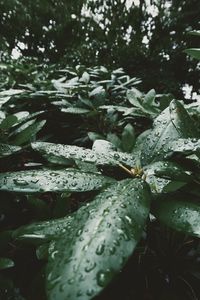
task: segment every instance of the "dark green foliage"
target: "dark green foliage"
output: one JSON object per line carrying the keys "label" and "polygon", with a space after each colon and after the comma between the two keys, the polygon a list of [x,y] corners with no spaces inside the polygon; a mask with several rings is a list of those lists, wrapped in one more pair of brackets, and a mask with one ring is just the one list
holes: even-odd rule
{"label": "dark green foliage", "polygon": [[[199,71],[196,67],[197,61],[188,59],[183,52],[187,43],[188,48],[199,47],[198,42],[197,32],[191,36],[187,35],[186,31],[198,28],[198,20],[200,12],[199,0],[172,0],[146,1],[142,0],[130,2],[121,0],[109,1],[105,6],[105,1],[71,0],[48,1],[16,0],[0,1],[0,33],[2,58],[9,56],[14,48],[27,57],[34,57],[54,62],[59,60],[69,64],[104,65],[108,66],[123,67],[131,76],[140,76],[143,80],[143,88],[147,91],[154,87],[159,93],[168,92],[172,93],[177,97],[182,96],[181,88],[186,83],[193,86],[197,92],[199,86]],[[32,69],[28,65],[25,73],[29,77]],[[19,67],[18,71],[20,75],[24,76]],[[87,75],[85,74],[83,80],[87,80]]]}
{"label": "dark green foliage", "polygon": [[[16,83],[15,89],[9,83],[3,87],[0,96],[1,105],[0,122],[0,211],[1,215],[0,254],[1,281],[0,291],[3,299],[9,299],[10,295],[16,299],[75,299],[107,299],[112,291],[118,291],[118,282],[122,282],[123,296],[117,293],[109,299],[128,299],[133,296],[137,299],[146,298],[145,294],[163,300],[167,289],[169,298],[197,299],[199,288],[197,283],[199,274],[199,205],[199,190],[200,170],[199,151],[200,131],[196,125],[199,119],[199,109],[197,103],[192,106],[164,95],[159,95],[152,89],[146,94],[135,88],[140,81],[136,78],[131,78],[120,69],[110,71],[104,67],[87,68],[80,65],[75,68],[67,68],[57,71],[52,68],[45,76],[33,82]],[[178,235],[178,240],[171,246],[173,235]],[[181,248],[183,252],[180,260],[175,260]],[[191,250],[185,249],[185,243],[191,243]],[[149,282],[149,289],[141,282]]]}

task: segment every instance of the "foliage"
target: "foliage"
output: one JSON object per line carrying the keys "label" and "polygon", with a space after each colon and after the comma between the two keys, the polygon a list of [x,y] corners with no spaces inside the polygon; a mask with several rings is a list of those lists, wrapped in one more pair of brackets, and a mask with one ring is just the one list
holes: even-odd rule
{"label": "foliage", "polygon": [[174,100],[170,94],[157,94],[153,88],[147,93],[139,91],[140,80],[129,76],[121,69],[109,70],[103,66],[90,68],[81,65],[59,69],[56,65],[43,68],[30,63],[27,73],[26,62],[17,62],[21,74],[30,74],[22,82],[9,66],[4,65],[1,81],[0,102],[0,168],[0,206],[1,216],[0,253],[1,283],[0,294],[2,299],[93,299],[122,299],[118,282],[122,282],[123,299],[147,299],[147,295],[153,298],[164,299],[166,291],[169,299],[197,299],[199,292],[199,243],[200,229],[199,225],[200,209],[199,203],[200,157],[200,131],[197,125],[200,113],[198,103],[186,104],[179,100]]}
{"label": "foliage", "polygon": [[192,48],[197,45],[198,39],[194,36],[189,37],[185,32],[197,28],[200,9],[198,0],[182,1],[176,0],[168,1],[164,0],[110,1],[72,0],[47,1],[17,0],[0,1],[0,30],[2,60],[10,55],[14,49],[26,57],[35,57],[48,61],[55,62],[64,60],[64,64],[104,65],[110,68],[123,67],[129,75],[142,77],[143,83],[143,88],[146,92],[154,86],[159,93],[171,92],[178,98],[182,97],[182,86],[186,83],[193,86],[196,92],[199,88],[199,70],[196,62],[187,58],[182,52],[187,46]]}

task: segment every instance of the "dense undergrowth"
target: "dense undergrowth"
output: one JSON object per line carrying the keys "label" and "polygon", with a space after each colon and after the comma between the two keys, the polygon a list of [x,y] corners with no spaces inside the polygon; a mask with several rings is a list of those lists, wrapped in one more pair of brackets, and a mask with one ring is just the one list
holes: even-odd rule
{"label": "dense undergrowth", "polygon": [[[200,134],[199,121],[200,113],[198,101],[186,104],[181,100],[175,100],[171,94],[159,95],[153,89],[144,94],[138,87],[141,80],[127,76],[122,69],[108,70],[104,67],[86,68],[82,66],[61,69],[56,66],[39,66],[30,61],[24,61],[9,65],[1,65],[0,118],[0,222],[1,226],[0,243],[0,299],[68,299],[156,299],[199,299],[200,262],[199,258],[200,214],[199,198],[200,194]],[[194,49],[189,52],[196,56],[199,52]]]}

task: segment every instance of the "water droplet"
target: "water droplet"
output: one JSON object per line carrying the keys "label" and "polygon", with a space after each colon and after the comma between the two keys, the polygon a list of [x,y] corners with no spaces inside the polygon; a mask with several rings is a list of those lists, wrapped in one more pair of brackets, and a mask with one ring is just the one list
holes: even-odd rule
{"label": "water droplet", "polygon": [[110,281],[112,273],[111,272],[108,268],[106,271],[101,271],[97,273],[97,281],[98,285],[102,287],[106,286],[109,281]]}
{"label": "water droplet", "polygon": [[88,272],[92,271],[96,266],[96,263],[94,262],[88,262],[88,264],[85,268],[85,271]]}
{"label": "water droplet", "polygon": [[83,293],[82,292],[80,289],[77,293],[77,297],[81,297]]}
{"label": "water droplet", "polygon": [[127,214],[125,217],[126,221],[127,220],[130,225],[132,224],[132,220]]}
{"label": "water droplet", "polygon": [[80,282],[85,280],[85,276],[82,274],[80,274],[78,279]]}
{"label": "water droplet", "polygon": [[115,247],[111,247],[109,248],[109,252],[111,255],[115,254],[116,250],[116,248]]}
{"label": "water droplet", "polygon": [[28,185],[28,182],[23,179],[14,179],[13,181],[16,185],[23,186]]}
{"label": "water droplet", "polygon": [[116,159],[119,159],[120,157],[118,153],[114,153],[113,157]]}
{"label": "water droplet", "polygon": [[76,237],[82,236],[80,235],[84,232],[80,229],[78,230],[76,235],[78,236]]}
{"label": "water droplet", "polygon": [[55,257],[58,252],[58,250],[54,251],[51,253],[51,258],[54,259],[55,259]]}
{"label": "water droplet", "polygon": [[92,296],[94,294],[94,290],[92,289],[88,289],[86,293],[88,296]]}
{"label": "water droplet", "polygon": [[102,255],[104,251],[105,247],[105,244],[102,244],[98,245],[98,246],[96,250],[96,254],[98,255]]}
{"label": "water droplet", "polygon": [[32,179],[31,182],[35,184],[36,183],[40,180],[38,179]]}
{"label": "water droplet", "polygon": [[66,281],[70,284],[73,284],[74,280],[73,278],[70,278]]}

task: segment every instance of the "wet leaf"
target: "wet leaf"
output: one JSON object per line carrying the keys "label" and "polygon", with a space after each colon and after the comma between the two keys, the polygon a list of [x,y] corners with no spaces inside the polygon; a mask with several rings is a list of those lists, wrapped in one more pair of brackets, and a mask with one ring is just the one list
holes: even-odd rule
{"label": "wet leaf", "polygon": [[184,50],[184,52],[196,59],[200,60],[200,48],[192,48]]}
{"label": "wet leaf", "polygon": [[181,231],[187,234],[200,237],[200,205],[187,201],[181,201],[174,199],[164,199],[160,199],[155,201],[154,206],[154,213],[157,219],[158,219],[163,223],[168,226],[176,230]]}
{"label": "wet leaf", "polygon": [[149,135],[144,141],[141,153],[141,162],[143,166],[155,161],[161,160],[165,157],[168,152],[164,147],[169,143],[180,138],[190,138],[198,136],[195,128],[191,119],[187,112],[181,103],[175,100],[173,100],[168,108],[167,108],[155,119],[154,123],[154,127]]}
{"label": "wet leaf", "polygon": [[32,170],[3,173],[0,173],[0,190],[16,192],[27,193],[59,192],[67,191],[74,192],[80,192],[100,189],[101,187],[113,182],[115,180],[108,177],[105,177],[98,174],[87,173],[76,170],[69,169],[59,170],[55,170],[45,169],[43,170]]}
{"label": "wet leaf", "polygon": [[10,145],[6,144],[0,144],[0,158],[3,157],[11,155],[21,150],[21,147],[17,146]]}
{"label": "wet leaf", "polygon": [[80,147],[67,145],[49,143],[41,142],[32,143],[32,148],[38,151],[49,161],[53,163],[59,163],[59,160],[62,164],[64,163],[69,164],[70,161],[81,161],[91,163],[98,165],[117,165],[121,163],[131,166],[134,166],[135,162],[135,159],[133,155],[126,153],[119,152],[115,151],[108,151],[105,153],[97,153],[97,151]]}
{"label": "wet leaf", "polygon": [[14,262],[10,259],[8,258],[0,257],[0,270],[1,270],[13,267],[14,266]]}
{"label": "wet leaf", "polygon": [[69,299],[91,299],[101,291],[111,280],[115,274],[119,272],[124,265],[136,246],[141,236],[144,225],[149,212],[150,200],[150,195],[148,186],[142,181],[138,179],[127,179],[112,185],[97,196],[90,204],[78,211],[72,223],[72,229],[68,231],[50,245],[49,250],[49,258],[47,268],[47,293],[49,299]]}
{"label": "wet leaf", "polygon": [[23,242],[28,242],[34,244],[40,244],[49,241],[58,237],[58,235],[61,235],[65,233],[68,228],[68,230],[70,229],[73,218],[72,216],[66,216],[66,217],[53,220],[46,221],[34,223],[22,226],[17,229],[13,231],[12,236],[15,239],[19,240]]}

